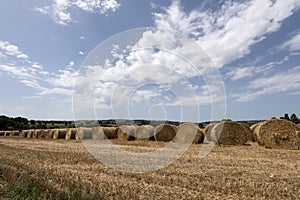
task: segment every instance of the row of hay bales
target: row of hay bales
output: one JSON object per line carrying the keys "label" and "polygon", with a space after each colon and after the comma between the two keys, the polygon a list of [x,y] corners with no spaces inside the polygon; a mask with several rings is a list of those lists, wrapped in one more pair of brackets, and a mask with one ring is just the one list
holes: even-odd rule
{"label": "row of hay bales", "polygon": [[[131,126],[124,125],[119,127],[103,127],[85,128],[81,127],[79,128],[57,129],[45,129],[23,130],[20,132],[5,131],[2,135],[5,136],[18,136],[28,138],[34,138],[57,139],[64,139],[68,140],[72,139],[79,140],[91,139],[95,140],[110,139],[117,139],[125,141],[138,140],[145,140],[162,141],[167,142],[172,140],[176,137],[177,131],[183,125],[177,126],[165,124],[160,125],[155,127],[150,125],[136,126],[131,125]],[[197,133],[193,141],[195,144],[203,142],[204,138],[204,133],[201,129],[194,125],[193,126],[197,132]],[[188,135],[190,133],[185,133]],[[2,131],[0,135],[1,136]]]}
{"label": "row of hay bales", "polygon": [[250,141],[257,142],[261,145],[271,148],[300,149],[300,128],[291,122],[283,119],[272,119],[254,125],[250,127],[244,124],[232,121],[223,121],[218,123],[206,125],[205,129],[201,129],[197,126],[193,124],[188,124],[193,129],[185,129],[182,127],[187,125],[183,123],[179,126],[164,124],[154,127],[150,125],[138,126],[129,126],[125,125],[118,127],[71,128],[65,129],[28,130],[24,130],[19,133],[18,131],[0,131],[0,136],[15,136],[19,135],[22,137],[32,138],[65,139],[85,140],[86,139],[101,140],[106,138],[111,139],[117,139],[126,141],[135,140],[151,140],[167,142],[169,141],[176,140],[177,133],[183,130],[192,130],[187,132],[182,135],[191,136],[191,132],[196,132],[196,135],[193,139],[193,143],[196,144],[204,142],[213,142],[220,145],[242,145]]}

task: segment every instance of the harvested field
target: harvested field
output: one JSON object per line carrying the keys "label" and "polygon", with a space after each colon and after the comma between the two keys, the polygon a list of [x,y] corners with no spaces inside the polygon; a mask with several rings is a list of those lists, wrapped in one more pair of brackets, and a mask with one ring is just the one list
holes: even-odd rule
{"label": "harvested field", "polygon": [[[28,182],[35,183],[54,196],[63,192],[70,194],[75,191],[80,191],[81,198],[106,199],[300,199],[299,151],[278,149],[267,149],[255,143],[245,146],[215,146],[208,156],[202,159],[198,157],[200,148],[205,144],[192,145],[190,149],[183,156],[174,163],[167,167],[151,173],[133,174],[117,171],[102,164],[89,154],[81,142],[74,140],[50,140],[40,139],[34,140],[15,137],[0,137],[0,170],[3,178],[0,182],[0,186],[4,192],[7,185],[20,184],[24,185]],[[116,140],[119,146],[135,152],[154,150],[164,146],[165,142],[139,141],[124,141]]]}

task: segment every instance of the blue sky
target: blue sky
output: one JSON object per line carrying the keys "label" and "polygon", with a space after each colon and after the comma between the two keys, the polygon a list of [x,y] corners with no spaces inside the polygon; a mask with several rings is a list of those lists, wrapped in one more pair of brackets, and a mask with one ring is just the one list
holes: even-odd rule
{"label": "blue sky", "polygon": [[[199,76],[178,58],[160,50],[132,52],[128,57],[121,55],[123,45],[113,44],[109,53],[119,61],[109,62],[110,69],[99,66],[105,73],[100,79],[95,90],[95,113],[99,119],[116,118],[127,118],[164,119],[190,121],[203,121],[211,119],[212,103],[225,105],[220,109],[213,112],[220,112],[216,118],[228,118],[236,120],[253,119],[264,119],[281,116],[285,113],[295,113],[300,115],[300,107],[296,105],[300,98],[300,2],[296,0],[281,0],[273,1],[263,0],[241,1],[191,1],[101,0],[56,0],[50,1],[26,0],[2,0],[0,4],[0,90],[1,94],[0,105],[0,114],[12,116],[22,116],[33,119],[73,119],[73,96],[78,76],[91,57],[91,52],[100,51],[104,46],[99,44],[111,37],[124,31],[145,27],[154,27],[158,30],[166,30],[170,32],[143,34],[139,35],[132,49],[146,41],[161,48],[173,39],[171,32],[199,46],[214,65],[214,70],[220,73],[213,85],[214,76],[206,77],[212,81],[205,82],[205,78]],[[176,78],[176,73],[187,77],[187,83]],[[188,46],[184,46],[186,58],[192,58]],[[144,82],[149,79],[154,83],[145,86]],[[134,81],[136,90],[128,90]],[[178,99],[181,94],[183,103],[178,104]],[[131,69],[136,78],[128,75]],[[171,49],[176,53],[181,53],[178,49]],[[99,74],[93,74],[94,78],[99,78]],[[131,63],[132,56],[136,63]],[[122,113],[122,107],[127,114]],[[182,108],[186,114],[182,115]],[[116,103],[114,108],[112,102]]]}

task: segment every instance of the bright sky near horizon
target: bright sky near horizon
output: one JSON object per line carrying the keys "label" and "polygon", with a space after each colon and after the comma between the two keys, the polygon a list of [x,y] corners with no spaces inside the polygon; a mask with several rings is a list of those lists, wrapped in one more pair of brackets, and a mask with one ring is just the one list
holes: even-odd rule
{"label": "bright sky near horizon", "polygon": [[[0,5],[0,90],[1,94],[0,105],[0,115],[21,116],[33,119],[73,119],[73,109],[72,104],[73,88],[81,65],[90,52],[99,44],[114,35],[131,29],[143,27],[155,27],[159,29],[168,29],[192,40],[202,48],[210,58],[220,73],[224,84],[226,96],[226,117],[235,120],[258,119],[267,119],[282,116],[286,113],[295,113],[300,115],[300,108],[297,104],[300,100],[300,0],[251,0],[247,1],[221,0],[197,0],[153,1],[139,0],[48,0],[44,1],[32,0],[1,0]],[[159,115],[165,115],[165,111],[169,112],[165,118],[172,120],[180,120],[175,104],[172,103],[174,95],[153,86],[146,88],[142,88],[133,95],[135,100],[130,107],[132,114],[132,118],[151,118],[159,119]],[[98,90],[98,95],[102,97],[97,108],[98,117],[102,119],[118,118],[123,116],[113,116],[109,110],[110,102],[108,96],[118,83],[116,76],[124,71],[124,66],[116,64],[111,70],[111,77],[102,80]],[[205,85],[197,85],[194,81],[190,88],[195,88],[200,104],[201,121],[210,120],[210,110],[209,103],[210,93],[204,89]],[[165,73],[165,68],[153,67],[154,73],[159,74]],[[166,110],[158,108],[164,102],[168,102]],[[152,111],[142,109],[148,102]],[[173,67],[180,71],[180,65]],[[154,109],[158,109],[155,113],[151,113]]]}

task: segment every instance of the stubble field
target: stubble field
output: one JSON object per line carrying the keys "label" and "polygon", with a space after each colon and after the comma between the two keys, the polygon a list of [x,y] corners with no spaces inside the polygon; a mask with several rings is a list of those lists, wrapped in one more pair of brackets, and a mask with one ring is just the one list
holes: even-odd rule
{"label": "stubble field", "polygon": [[[90,155],[81,142],[77,141],[34,139],[6,137],[0,139],[0,195],[2,199],[14,197],[18,197],[19,193],[42,199],[85,199],[208,199],[300,199],[300,151],[294,150],[267,149],[255,143],[241,146],[217,146],[203,159],[199,159],[199,150],[202,144],[192,146],[183,156],[170,166],[151,173],[135,174],[117,171],[102,164]],[[162,142],[142,141],[131,141],[127,142],[114,140],[114,143],[129,151],[142,152],[156,150],[166,144]]]}

